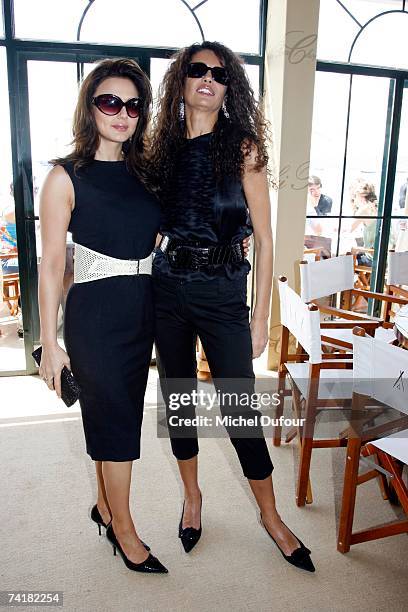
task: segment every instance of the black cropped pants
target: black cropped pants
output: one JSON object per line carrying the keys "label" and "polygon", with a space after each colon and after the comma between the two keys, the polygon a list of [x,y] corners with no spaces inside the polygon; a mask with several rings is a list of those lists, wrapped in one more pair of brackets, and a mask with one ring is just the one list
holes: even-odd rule
{"label": "black cropped pants", "polygon": [[[222,391],[231,392],[232,379],[236,379],[239,388],[244,386],[249,393],[253,392],[255,379],[252,362],[252,347],[249,323],[249,309],[246,303],[246,276],[232,281],[225,277],[200,281],[181,280],[156,273],[154,277],[154,287],[156,322],[155,342],[158,367],[164,399],[168,398],[169,389],[174,392],[174,384],[183,386],[184,382],[175,379],[191,380],[191,386],[196,385],[196,339],[198,334],[203,346],[216,388]],[[233,433],[227,428],[232,443],[237,453],[244,475],[250,479],[263,480],[272,473],[273,467],[261,427],[251,429],[251,437],[233,437]],[[178,437],[168,422],[169,433],[173,453],[177,459],[189,459],[197,455],[199,450],[196,428],[191,428],[188,437]],[[233,415],[241,414],[245,417],[260,413],[248,407],[235,407]],[[195,416],[194,404],[184,409],[184,415]],[[223,417],[229,411],[221,404],[220,409]],[[178,392],[189,391],[185,388],[177,388]],[[167,418],[170,413],[167,400]]]}

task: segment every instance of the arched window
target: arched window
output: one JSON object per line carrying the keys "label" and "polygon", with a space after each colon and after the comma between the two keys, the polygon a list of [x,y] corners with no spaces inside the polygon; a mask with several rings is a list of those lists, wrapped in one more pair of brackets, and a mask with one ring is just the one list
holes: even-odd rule
{"label": "arched window", "polygon": [[18,38],[45,40],[96,42],[101,43],[127,45],[140,47],[153,46],[177,48],[205,39],[210,40],[219,40],[236,51],[243,53],[260,53],[260,0],[172,0],[116,0],[115,4],[108,0],[71,0],[67,2],[52,0],[14,0],[15,32]]}
{"label": "arched window", "polygon": [[408,27],[408,3],[404,0],[324,0],[320,5],[319,26],[317,52],[317,58],[321,60],[367,64],[378,66],[408,68],[408,39],[406,34]]}

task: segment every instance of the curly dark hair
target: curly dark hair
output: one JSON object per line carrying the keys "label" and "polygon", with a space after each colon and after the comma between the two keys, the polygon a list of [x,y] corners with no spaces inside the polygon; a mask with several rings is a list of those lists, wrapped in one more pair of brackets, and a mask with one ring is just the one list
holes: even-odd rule
{"label": "curly dark hair", "polygon": [[100,61],[84,80],[80,88],[78,99],[73,120],[73,151],[64,158],[58,158],[51,161],[52,165],[63,164],[68,161],[73,162],[75,171],[93,161],[96,152],[99,145],[99,136],[93,112],[92,100],[99,84],[109,77],[122,77],[131,80],[137,89],[142,102],[140,108],[140,113],[135,132],[130,142],[123,143],[123,150],[129,172],[136,174],[143,182],[148,182],[146,170],[145,145],[146,131],[150,121],[152,100],[152,92],[150,82],[148,78],[137,63],[131,59],[119,58]]}
{"label": "curly dark hair", "polygon": [[159,191],[164,191],[172,175],[176,155],[185,137],[186,123],[179,119],[179,107],[183,94],[184,84],[187,74],[187,67],[196,53],[202,50],[212,50],[227,70],[229,77],[225,100],[228,120],[220,108],[211,148],[216,176],[218,180],[225,176],[241,177],[244,169],[245,159],[251,152],[255,144],[257,152],[254,169],[258,171],[267,166],[268,158],[266,143],[268,132],[268,125],[257,102],[240,58],[228,48],[217,42],[204,41],[200,44],[194,44],[179,51],[172,57],[173,61],[167,70],[159,90],[158,103],[158,110],[154,123],[150,146],[150,158],[151,170],[155,177]]}

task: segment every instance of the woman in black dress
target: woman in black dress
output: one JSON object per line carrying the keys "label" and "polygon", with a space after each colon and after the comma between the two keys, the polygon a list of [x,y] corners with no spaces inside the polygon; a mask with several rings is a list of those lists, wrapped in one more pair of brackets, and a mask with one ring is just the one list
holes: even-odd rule
{"label": "woman in black dress", "polygon": [[[268,320],[272,275],[272,242],[267,173],[265,122],[257,105],[241,62],[235,54],[221,44],[205,42],[181,50],[175,57],[164,78],[152,149],[152,163],[159,182],[164,214],[161,230],[163,237],[154,261],[154,279],[156,314],[156,345],[159,369],[168,416],[176,414],[169,409],[169,394],[192,391],[196,383],[195,337],[200,337],[217,389],[223,392],[246,391],[250,396],[254,388],[253,359],[263,353],[268,337]],[[262,523],[288,562],[309,571],[315,571],[309,551],[282,521],[276,509],[271,474],[273,469],[261,426],[247,430],[227,428],[240,462],[260,509]],[[187,553],[200,539],[202,497],[197,478],[198,443],[195,428],[189,425],[180,429],[181,420],[167,418],[173,453],[177,460],[184,487],[184,505],[179,527],[179,536]],[[253,231],[257,256],[256,303],[250,324],[246,300],[246,277],[250,267],[242,254],[241,241]],[[233,411],[221,405],[222,414],[250,418],[256,414],[245,407],[235,406]],[[190,404],[178,412],[182,418],[194,417],[194,405]]]}
{"label": "woman in black dress", "polygon": [[[161,573],[168,572],[138,537],[129,508],[132,462],[140,457],[140,443],[144,398],[154,335],[151,274],[152,254],[160,221],[160,208],[156,198],[145,188],[144,153],[144,138],[151,107],[151,88],[148,79],[134,61],[122,59],[103,61],[89,74],[82,85],[74,119],[74,150],[66,158],[56,160],[43,186],[40,207],[42,239],[42,257],[39,290],[42,354],[40,373],[50,388],[61,394],[60,374],[64,365],[71,369],[81,389],[80,401],[87,452],[95,462],[98,486],[98,499],[90,517],[101,526],[107,527],[106,533],[116,554],[117,548],[129,570]],[[74,283],[69,292],[66,305],[64,329],[66,352],[57,344],[56,323],[65,266],[66,231],[71,231],[75,247],[75,264]]]}

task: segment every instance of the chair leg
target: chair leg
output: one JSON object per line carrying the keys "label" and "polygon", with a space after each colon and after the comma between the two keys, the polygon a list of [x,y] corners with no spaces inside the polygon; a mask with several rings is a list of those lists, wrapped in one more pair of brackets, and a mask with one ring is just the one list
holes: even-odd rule
{"label": "chair leg", "polygon": [[313,439],[306,437],[300,442],[300,463],[299,467],[296,500],[297,506],[301,507],[305,505],[306,501],[309,479],[310,467],[313,444]]}
{"label": "chair leg", "polygon": [[319,377],[318,366],[312,365],[311,369],[309,385],[306,402],[305,415],[305,422],[302,433],[300,458],[296,497],[296,502],[299,507],[304,506],[306,502],[307,491],[310,471],[311,458],[313,446],[314,434],[316,415],[316,404],[318,395]]}
{"label": "chair leg", "polygon": [[[293,405],[296,417],[299,421],[302,417],[301,402],[301,395],[299,391],[296,386],[294,386],[293,393]],[[306,498],[306,504],[310,504],[313,503],[313,497],[311,484],[310,475],[308,475],[307,487]],[[302,445],[303,429],[300,424],[297,428],[297,436],[298,440],[299,454],[301,454],[302,450]],[[287,440],[288,443],[291,440]]]}
{"label": "chair leg", "polygon": [[408,515],[408,490],[402,478],[402,471],[401,467],[395,459],[388,454],[382,451],[378,451],[378,457],[381,465],[394,476],[391,481],[391,485],[395,491],[405,513]]}
{"label": "chair leg", "polygon": [[[279,403],[276,407],[275,414],[275,418],[278,419],[283,416],[284,408],[284,402],[285,396],[284,392],[285,388],[286,372],[279,372],[278,379],[278,383]],[[282,427],[281,425],[275,425],[273,429],[273,446],[281,446]]]}
{"label": "chair leg", "polygon": [[[296,502],[299,507],[305,506],[310,475],[310,468],[313,445],[313,439],[314,425],[309,422],[307,428],[303,429],[303,434],[300,440],[300,456],[297,487],[296,496]],[[308,411],[306,408],[306,419],[309,419]]]}
{"label": "chair leg", "polygon": [[300,457],[296,497],[296,504],[300,507],[306,504],[312,504],[313,502],[312,486],[310,480],[310,464],[312,457],[313,439],[309,438],[304,438],[303,440],[299,440]]}
{"label": "chair leg", "polygon": [[361,445],[361,438],[352,437],[348,440],[345,466],[343,490],[339,529],[337,546],[338,552],[347,553],[350,549],[352,531],[357,487],[358,474]]}
{"label": "chair leg", "polygon": [[[377,480],[380,490],[382,496],[384,500],[389,500],[389,488],[387,479],[385,475],[381,472],[377,472]],[[376,455],[376,449],[370,444],[366,444],[361,450],[361,455],[365,456],[365,457],[369,456]],[[376,463],[378,464],[379,462],[377,459]]]}

